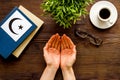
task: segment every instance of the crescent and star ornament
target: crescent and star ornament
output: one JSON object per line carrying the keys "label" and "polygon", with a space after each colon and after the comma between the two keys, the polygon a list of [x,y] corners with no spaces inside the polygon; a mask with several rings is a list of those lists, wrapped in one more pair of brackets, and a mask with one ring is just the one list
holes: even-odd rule
{"label": "crescent and star ornament", "polygon": [[[11,19],[11,21],[9,23],[9,29],[13,34],[18,35],[18,33],[14,32],[14,29],[13,31],[12,26],[13,22],[17,20],[22,20],[19,18],[15,18]],[[20,27],[18,28],[22,30],[23,26],[21,25],[17,27]]]}

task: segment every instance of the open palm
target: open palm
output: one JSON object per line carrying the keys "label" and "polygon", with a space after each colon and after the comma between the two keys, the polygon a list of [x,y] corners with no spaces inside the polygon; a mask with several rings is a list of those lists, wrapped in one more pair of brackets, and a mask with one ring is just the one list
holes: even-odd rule
{"label": "open palm", "polygon": [[44,48],[44,57],[47,64],[47,65],[51,65],[57,67],[57,69],[60,65],[62,67],[60,68],[68,67],[72,67],[72,66],[76,59],[76,50],[75,46],[69,37],[64,34],[60,39],[60,36],[57,34],[56,34],[52,36],[48,42],[48,44],[47,42]]}
{"label": "open palm", "polygon": [[59,67],[60,61],[60,37],[57,33],[56,35],[53,35],[45,46],[44,49],[44,57],[47,64],[48,65],[52,66]]}
{"label": "open palm", "polygon": [[65,35],[63,35],[61,41],[61,68],[68,67],[72,67],[72,66],[76,59],[76,51],[75,46],[71,40],[70,38]]}

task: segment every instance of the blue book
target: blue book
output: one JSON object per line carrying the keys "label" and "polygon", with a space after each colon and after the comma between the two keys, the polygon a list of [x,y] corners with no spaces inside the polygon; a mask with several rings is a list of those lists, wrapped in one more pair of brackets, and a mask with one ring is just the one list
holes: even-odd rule
{"label": "blue book", "polygon": [[2,20],[2,22],[0,24],[0,54],[4,59],[5,57],[5,59],[9,57],[9,55],[11,55],[14,50],[30,35],[32,31],[34,31],[37,27],[25,14],[16,7]]}

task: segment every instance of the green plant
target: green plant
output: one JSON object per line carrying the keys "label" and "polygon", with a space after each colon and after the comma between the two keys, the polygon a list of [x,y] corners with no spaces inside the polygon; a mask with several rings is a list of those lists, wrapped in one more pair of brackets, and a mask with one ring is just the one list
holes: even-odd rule
{"label": "green plant", "polygon": [[87,12],[86,8],[89,4],[93,2],[93,0],[45,0],[42,4],[42,6],[45,12],[47,12],[51,14],[56,21],[56,23],[60,24],[58,25],[65,27],[63,28],[67,28],[71,27],[72,24],[75,24],[78,19],[80,19],[80,16],[84,16],[89,13]]}

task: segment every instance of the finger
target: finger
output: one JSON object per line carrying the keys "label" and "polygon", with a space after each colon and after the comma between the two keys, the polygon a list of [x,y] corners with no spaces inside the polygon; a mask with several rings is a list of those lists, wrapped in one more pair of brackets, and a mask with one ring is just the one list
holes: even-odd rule
{"label": "finger", "polygon": [[69,47],[69,48],[73,48],[75,46],[71,39],[67,36],[66,36]]}
{"label": "finger", "polygon": [[63,46],[63,42],[62,41],[63,41],[61,37],[61,52],[64,48]]}
{"label": "finger", "polygon": [[54,41],[55,37],[55,35],[51,36],[51,37],[48,42],[48,47],[51,48],[52,46],[52,42]]}
{"label": "finger", "polygon": [[76,54],[77,54],[76,50],[76,46],[73,47],[73,53],[75,54],[72,55],[75,60],[76,60]]}
{"label": "finger", "polygon": [[61,42],[61,50],[64,50],[65,49],[65,45],[64,40],[62,35]]}
{"label": "finger", "polygon": [[47,53],[48,49],[48,44],[47,42],[44,48],[43,47],[44,57],[48,55],[48,51]]}
{"label": "finger", "polygon": [[76,47],[72,41],[68,36],[66,36],[67,40],[67,41],[69,44],[70,49],[74,50],[73,51],[73,56],[75,60],[76,58]]}
{"label": "finger", "polygon": [[47,52],[48,48],[45,46],[43,49],[44,54]]}
{"label": "finger", "polygon": [[60,38],[60,36],[58,34],[55,44],[55,48],[58,49]]}
{"label": "finger", "polygon": [[50,48],[49,47],[48,43],[46,43],[44,48],[46,49]]}
{"label": "finger", "polygon": [[57,35],[55,34],[54,38],[51,45],[51,48],[55,48],[55,43]]}
{"label": "finger", "polygon": [[57,41],[57,40],[59,36],[58,34],[55,34],[55,37],[52,43],[52,48],[55,48]]}
{"label": "finger", "polygon": [[61,39],[59,37],[57,48],[58,51],[60,51],[61,45]]}
{"label": "finger", "polygon": [[67,48],[69,48],[69,45],[68,40],[66,35],[64,33],[63,37],[66,49]]}

